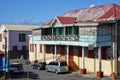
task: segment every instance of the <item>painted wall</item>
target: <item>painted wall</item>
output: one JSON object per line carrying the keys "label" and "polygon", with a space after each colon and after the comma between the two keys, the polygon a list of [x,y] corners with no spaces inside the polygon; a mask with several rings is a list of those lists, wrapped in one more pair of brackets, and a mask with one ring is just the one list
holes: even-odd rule
{"label": "painted wall", "polygon": [[[97,71],[98,71],[98,59],[92,59],[92,58],[85,58],[85,67],[87,69],[87,73],[95,73],[96,74]],[[104,72],[104,75],[110,76],[111,73],[112,73],[112,70],[114,69],[114,65],[113,64],[115,63],[113,62],[113,64],[111,63],[111,60],[102,60],[102,70]],[[82,57],[74,56],[74,61],[76,63],[76,65],[78,65],[79,66],[79,68],[82,68]],[[111,65],[113,65],[113,69]]]}
{"label": "painted wall", "polygon": [[[28,40],[29,41],[28,35],[31,35],[31,31],[9,31],[9,43],[11,43],[7,45],[9,45],[9,50],[12,50],[12,46],[18,46],[18,50],[21,50],[22,48],[22,46],[27,46],[28,48],[29,44]],[[19,34],[21,33],[25,33],[26,35],[26,42],[19,42]]]}

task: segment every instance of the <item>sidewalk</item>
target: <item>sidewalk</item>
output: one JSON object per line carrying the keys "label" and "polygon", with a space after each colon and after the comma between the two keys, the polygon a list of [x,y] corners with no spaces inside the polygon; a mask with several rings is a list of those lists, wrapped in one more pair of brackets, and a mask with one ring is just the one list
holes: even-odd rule
{"label": "sidewalk", "polygon": [[[75,76],[80,76],[85,80],[89,80],[87,79],[94,80],[112,80],[110,76],[104,76],[104,77],[99,79],[99,77],[98,79],[94,73],[90,73],[82,75],[78,72],[80,71],[75,71],[77,72],[73,72],[71,73]],[[115,80],[120,80],[120,78],[118,79]]]}

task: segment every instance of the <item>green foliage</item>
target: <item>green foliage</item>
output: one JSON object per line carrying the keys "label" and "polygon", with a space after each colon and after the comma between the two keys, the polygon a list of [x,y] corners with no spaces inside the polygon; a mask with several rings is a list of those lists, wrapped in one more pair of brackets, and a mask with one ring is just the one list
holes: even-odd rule
{"label": "green foliage", "polygon": [[4,80],[4,76],[2,76],[1,75],[0,80]]}

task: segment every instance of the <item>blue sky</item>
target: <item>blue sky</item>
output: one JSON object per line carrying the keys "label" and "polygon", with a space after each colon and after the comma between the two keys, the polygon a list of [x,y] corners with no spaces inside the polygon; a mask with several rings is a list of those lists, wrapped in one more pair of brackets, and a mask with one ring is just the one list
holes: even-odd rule
{"label": "blue sky", "polygon": [[52,19],[56,16],[58,16],[71,10],[86,8],[87,8],[91,5],[99,6],[100,5],[115,3],[119,5],[120,5],[120,0],[0,0],[0,24],[13,24],[30,23],[43,23]]}

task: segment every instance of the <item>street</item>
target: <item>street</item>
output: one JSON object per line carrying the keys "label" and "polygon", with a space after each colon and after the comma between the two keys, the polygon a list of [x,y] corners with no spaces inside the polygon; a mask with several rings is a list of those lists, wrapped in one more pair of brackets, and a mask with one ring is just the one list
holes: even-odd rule
{"label": "street", "polygon": [[[25,79],[30,80],[98,80],[100,79],[97,79],[94,75],[93,77],[89,74],[88,74],[90,77],[80,75],[80,73],[76,71],[77,72],[71,72],[59,74],[56,74],[51,72],[47,72],[44,70],[42,70],[32,69],[30,65],[25,64],[25,62],[23,61],[19,61],[22,62],[24,65],[24,73],[22,74],[16,74],[12,75],[14,76],[12,80],[27,80]],[[102,78],[101,80],[111,80],[111,78]],[[11,61],[13,62],[14,61],[15,63],[16,60]]]}
{"label": "street", "polygon": [[[31,80],[83,80],[83,78],[76,72],[71,72],[67,73],[57,74],[51,72],[47,72],[43,70],[40,70],[40,71],[36,69],[33,69],[29,66],[31,65],[24,65],[25,72],[21,75],[22,74],[14,74],[13,80],[26,80],[24,79]],[[87,79],[86,77],[86,80],[93,80],[89,78]]]}

